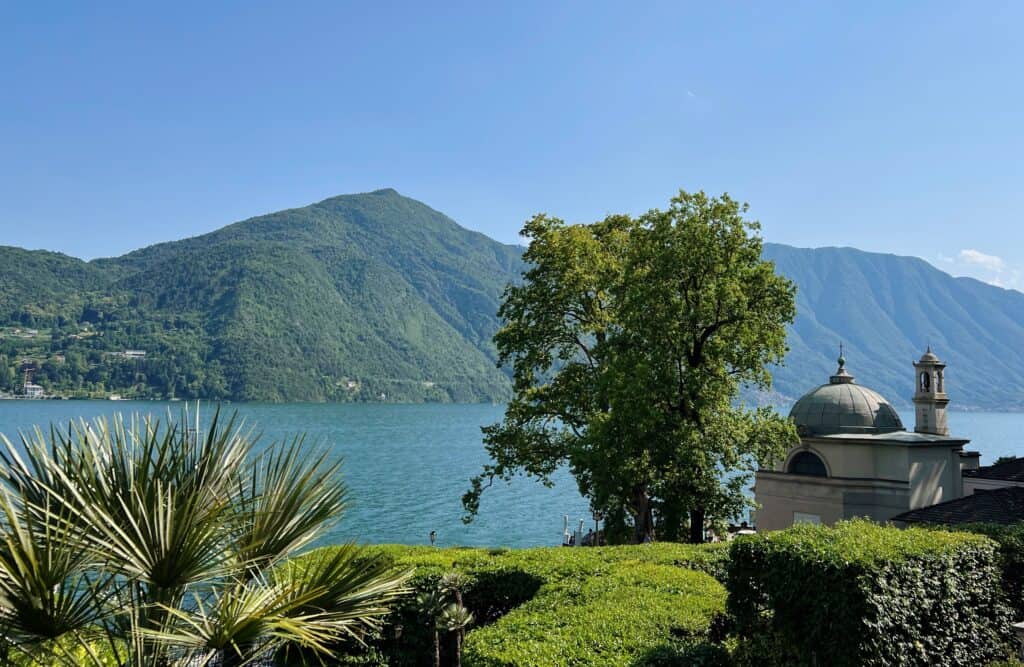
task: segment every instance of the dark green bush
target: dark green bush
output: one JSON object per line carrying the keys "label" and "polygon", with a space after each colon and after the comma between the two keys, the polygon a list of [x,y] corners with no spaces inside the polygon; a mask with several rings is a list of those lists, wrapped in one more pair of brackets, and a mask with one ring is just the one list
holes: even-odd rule
{"label": "dark green bush", "polygon": [[754,664],[881,665],[979,665],[1005,656],[1009,640],[1007,608],[1001,603],[995,543],[983,536],[913,528],[904,530],[854,520],[830,528],[800,524],[788,530],[738,539],[731,545],[728,569],[729,609],[742,644],[738,657]]}
{"label": "dark green bush", "polygon": [[961,530],[983,534],[996,541],[998,545],[999,562],[1002,578],[1002,588],[1007,602],[1014,611],[1014,620],[1019,621],[1024,620],[1024,522],[1009,525],[993,524],[973,524],[956,527]]}
{"label": "dark green bush", "polygon": [[[724,588],[707,574],[724,578],[727,544],[693,545],[658,543],[645,545],[589,548],[544,548],[517,550],[415,547],[390,545],[367,548],[367,557],[381,553],[397,570],[413,570],[412,585],[418,590],[430,590],[445,573],[455,569],[467,574],[470,582],[463,594],[465,606],[474,614],[475,622],[466,640],[465,665],[522,664],[526,665],[601,664],[613,665],[714,664],[709,658],[689,659],[709,652],[700,646],[714,612],[724,610]],[[411,596],[390,616],[388,625],[372,644],[392,665],[431,665],[432,630]],[[581,652],[587,659],[572,660],[568,654],[548,653],[571,636],[589,637],[603,653]],[[542,636],[524,637],[521,630],[535,623],[547,624]],[[574,628],[560,635],[554,631],[557,625]],[[442,645],[443,664],[447,662],[450,646]],[[609,636],[608,643],[599,643],[602,636]],[[552,647],[543,647],[545,635]],[[489,651],[491,643],[502,650]]]}

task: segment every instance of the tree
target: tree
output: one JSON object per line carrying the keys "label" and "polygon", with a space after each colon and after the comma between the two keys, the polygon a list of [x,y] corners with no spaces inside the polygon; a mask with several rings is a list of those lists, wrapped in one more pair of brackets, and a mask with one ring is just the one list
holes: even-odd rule
{"label": "tree", "polygon": [[741,387],[768,390],[771,380],[767,367],[784,359],[786,326],[795,316],[793,284],[775,273],[773,264],[762,259],[758,224],[744,219],[747,208],[726,195],[716,198],[680,192],[666,211],[654,210],[637,218],[617,214],[591,225],[570,225],[541,214],[528,222],[521,233],[531,241],[524,257],[530,266],[522,284],[508,287],[499,313],[504,325],[495,337],[500,363],[513,366],[514,395],[501,422],[484,428],[485,445],[492,459],[463,498],[468,520],[479,511],[480,494],[494,481],[525,472],[549,485],[554,472],[566,464],[593,508],[604,515],[608,534],[629,532],[631,540],[676,539],[688,525],[690,541],[701,541],[706,519],[735,516],[747,501],[742,491],[751,472],[783,452],[797,438],[793,425],[770,409],[747,409],[739,401]]}
{"label": "tree", "polygon": [[462,648],[466,629],[475,621],[472,613],[460,603],[454,602],[444,607],[437,620],[437,627],[451,635],[453,639],[452,664],[456,667],[461,667]]}
{"label": "tree", "polygon": [[15,385],[15,374],[6,355],[0,354],[0,390],[13,390]]}
{"label": "tree", "polygon": [[439,618],[445,607],[445,600],[443,592],[439,588],[435,588],[418,593],[416,603],[419,612],[425,617],[427,626],[432,634],[432,667],[440,667],[441,662],[440,641],[440,631]]}

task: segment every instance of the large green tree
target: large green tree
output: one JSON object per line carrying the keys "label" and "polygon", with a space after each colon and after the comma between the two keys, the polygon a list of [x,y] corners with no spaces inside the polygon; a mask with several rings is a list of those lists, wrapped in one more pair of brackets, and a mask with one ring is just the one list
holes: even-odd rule
{"label": "large green tree", "polygon": [[567,464],[594,510],[604,515],[608,530],[635,540],[679,539],[688,525],[690,541],[701,541],[706,520],[733,518],[748,501],[742,492],[755,468],[780,455],[797,436],[791,424],[769,408],[748,409],[739,401],[742,387],[767,391],[772,380],[767,367],[783,361],[786,327],[795,318],[794,285],[775,273],[773,264],[762,259],[758,223],[744,219],[747,208],[726,195],[717,198],[681,192],[666,210],[654,210],[636,218],[619,214],[589,225],[570,225],[545,215],[535,216],[521,232],[531,241],[524,257],[530,265],[521,284],[508,287],[499,313],[504,325],[495,338],[501,363],[512,365],[515,392],[502,422],[483,428],[491,460],[463,498],[469,520],[478,512],[481,492],[494,481],[525,473],[549,484],[553,473]]}

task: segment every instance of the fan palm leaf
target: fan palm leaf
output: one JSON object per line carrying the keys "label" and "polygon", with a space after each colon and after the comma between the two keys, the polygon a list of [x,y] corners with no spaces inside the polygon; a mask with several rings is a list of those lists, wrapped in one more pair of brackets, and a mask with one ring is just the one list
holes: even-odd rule
{"label": "fan palm leaf", "polygon": [[239,665],[258,659],[271,651],[283,641],[274,631],[275,620],[295,607],[298,602],[292,592],[280,586],[267,585],[262,582],[237,580],[231,586],[215,591],[207,601],[197,595],[194,599],[194,609],[190,611],[166,606],[168,624],[161,630],[141,629],[143,635],[180,651],[181,660],[205,664],[219,657],[221,661]]}
{"label": "fan palm leaf", "polygon": [[48,436],[39,429],[22,436],[20,448],[3,439],[0,451],[0,633],[32,653],[51,650],[72,662],[83,654],[96,656],[89,639],[98,634],[125,656],[117,661],[135,666],[166,664],[179,660],[241,664],[284,647],[324,656],[341,642],[358,642],[381,626],[395,599],[405,593],[405,575],[392,573],[380,559],[366,558],[351,544],[321,555],[286,560],[316,539],[344,511],[347,491],[338,478],[340,464],[322,453],[309,457],[300,438],[253,455],[255,439],[232,418],[225,423],[216,412],[202,438],[198,420],[186,412],[180,422],[132,418],[73,423],[65,430],[51,427]]}
{"label": "fan palm leaf", "polygon": [[249,468],[247,478],[249,488],[241,490],[236,519],[239,524],[236,552],[250,569],[261,570],[308,545],[330,525],[339,520],[347,505],[347,491],[338,474],[341,464],[340,460],[331,461],[324,452],[312,455],[303,449],[303,440],[300,436],[284,446],[270,448],[254,458]]}
{"label": "fan palm leaf", "polygon": [[367,631],[379,629],[385,616],[390,612],[393,602],[409,593],[407,585],[411,572],[396,572],[391,569],[388,560],[380,556],[367,556],[362,549],[352,544],[320,552],[316,552],[285,564],[272,573],[272,580],[294,591],[295,598],[303,601],[296,609],[300,615],[308,617],[320,614],[323,621],[333,624],[340,638],[360,639]]}
{"label": "fan palm leaf", "polygon": [[219,415],[215,415],[205,440],[174,424],[163,429],[156,419],[127,425],[119,416],[110,422],[100,419],[91,427],[75,429],[66,437],[58,433],[57,456],[47,459],[46,443],[37,441],[26,443],[36,461],[41,461],[53,488],[68,509],[71,520],[87,538],[94,557],[112,567],[116,573],[146,586],[157,600],[168,601],[189,585],[229,574],[232,559],[226,544],[224,525],[235,500],[233,479],[239,475],[252,444],[234,428],[233,420],[220,429]]}
{"label": "fan palm leaf", "polygon": [[[40,522],[34,514],[24,510],[23,499],[13,498],[7,489],[0,493],[0,626],[5,642],[28,656],[42,652],[47,656],[46,665],[55,661],[70,664],[82,664],[82,660],[102,664],[91,644],[97,640],[111,639],[105,631],[105,622],[110,612],[108,602],[116,589],[108,577],[101,575],[90,576],[85,569],[86,556],[77,536],[67,531],[67,524],[59,522]],[[75,654],[70,651],[76,645],[80,650]]]}

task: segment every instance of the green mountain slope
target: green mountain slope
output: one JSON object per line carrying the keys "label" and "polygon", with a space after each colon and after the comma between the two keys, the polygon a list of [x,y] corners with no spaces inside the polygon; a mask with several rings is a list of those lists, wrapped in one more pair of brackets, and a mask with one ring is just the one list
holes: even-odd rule
{"label": "green mountain slope", "polygon": [[[64,394],[200,397],[245,400],[296,400],[495,401],[507,396],[508,380],[495,366],[492,337],[498,326],[495,315],[503,288],[521,273],[520,247],[500,244],[391,189],[331,198],[315,204],[245,220],[203,236],[151,246],[120,257],[86,262],[55,253],[0,247],[0,391],[17,391],[27,368],[37,383]],[[946,362],[953,407],[1024,410],[1024,294],[945,274],[922,260],[841,248],[804,249],[766,243],[765,255],[798,284],[798,316],[789,338],[791,351],[784,366],[776,370],[775,401],[785,403],[825,380],[834,369],[839,340],[844,341],[849,367],[861,382],[905,406],[914,387],[911,363],[929,342]],[[145,358],[123,354],[127,350],[145,351]]]}
{"label": "green mountain slope", "polygon": [[[72,380],[73,388],[177,396],[213,395],[241,400],[502,400],[508,389],[507,377],[495,367],[491,339],[497,327],[495,314],[504,286],[521,271],[520,250],[462,228],[443,215],[392,190],[338,197],[312,205],[250,219],[199,237],[149,247],[124,256],[79,265],[99,276],[81,300],[82,308],[100,312],[98,321],[78,321],[97,334],[65,345],[69,351],[85,351],[90,365],[118,367],[113,377]],[[25,298],[27,285],[0,304],[0,312],[30,309],[36,314],[47,311]],[[145,349],[146,359],[129,361],[109,354],[128,349]],[[123,365],[132,365],[141,382],[126,382]],[[50,380],[39,359],[38,382]],[[20,313],[7,324],[27,320]],[[61,348],[69,332],[60,331]],[[52,378],[60,389],[62,378]]]}
{"label": "green mountain slope", "polygon": [[70,313],[81,307],[83,292],[102,289],[110,283],[108,274],[97,267],[78,259],[58,253],[46,251],[33,251],[7,246],[0,246],[0,321],[14,317],[15,321],[22,316],[20,309],[24,306],[29,309],[25,315],[26,323],[33,313],[45,317],[50,313],[65,312]]}
{"label": "green mountain slope", "polygon": [[947,384],[954,409],[1024,409],[1024,294],[965,278],[954,278],[920,259],[864,252],[849,248],[805,249],[766,243],[765,255],[776,262],[777,269],[798,283],[797,319],[791,330],[786,365],[775,373],[775,390],[790,400],[823,381],[835,370],[839,341],[844,342],[848,367],[859,382],[875,389],[898,405],[909,405],[914,379],[911,361],[919,358],[928,343],[948,365]]}

